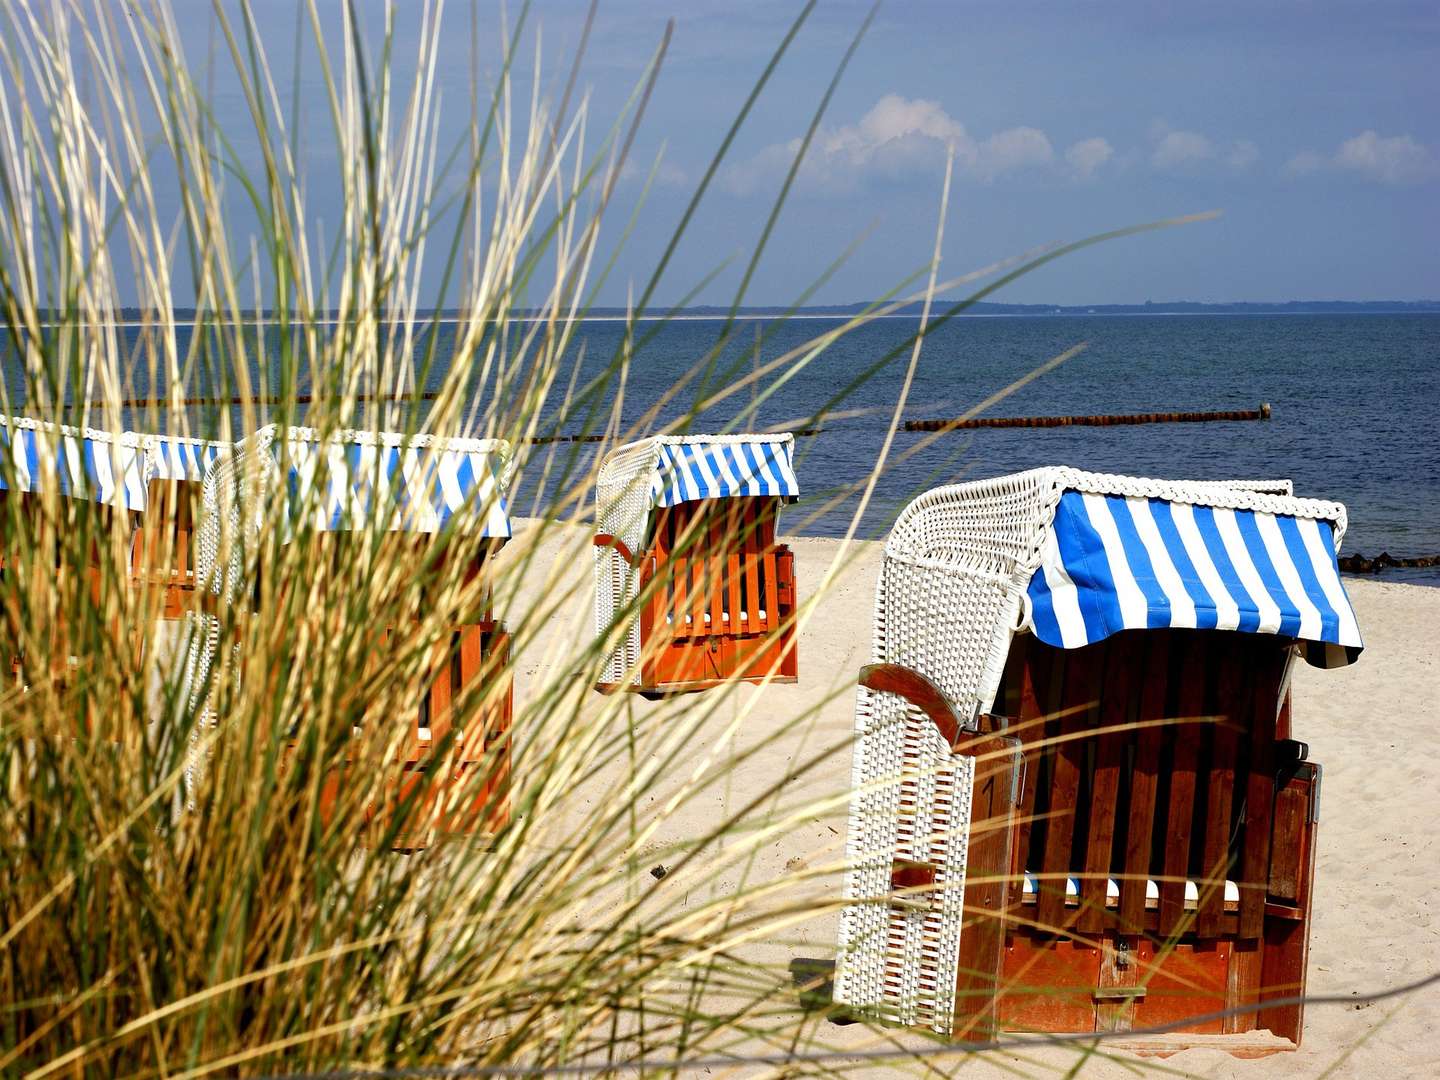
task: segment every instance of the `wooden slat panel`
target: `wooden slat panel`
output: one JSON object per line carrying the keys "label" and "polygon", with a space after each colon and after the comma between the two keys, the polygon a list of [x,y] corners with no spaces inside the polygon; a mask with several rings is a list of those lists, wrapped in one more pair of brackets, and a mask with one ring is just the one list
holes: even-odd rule
{"label": "wooden slat panel", "polygon": [[1005,913],[1011,890],[1020,891],[1010,876],[1015,819],[1016,773],[1020,766],[1020,741],[1014,738],[990,737],[960,744],[957,753],[977,756],[967,857],[964,927],[960,942],[953,1028],[954,1037],[968,1041],[985,1041],[997,1035],[997,995],[1004,958]]}
{"label": "wooden slat panel", "polygon": [[1144,680],[1137,717],[1136,750],[1131,782],[1129,815],[1125,827],[1124,871],[1120,882],[1119,915],[1121,927],[1128,931],[1138,931],[1144,924],[1146,883],[1149,876],[1155,821],[1161,745],[1167,729],[1155,723],[1165,717],[1169,675],[1170,634],[1163,632],[1145,634]]}
{"label": "wooden slat panel", "polygon": [[[1080,930],[1097,935],[1104,926],[1107,881],[1112,869],[1115,824],[1122,766],[1132,732],[1116,730],[1098,737],[1095,748],[1095,762],[1089,810],[1089,824],[1081,888]],[[1122,729],[1135,713],[1134,702],[1142,656],[1140,639],[1134,635],[1120,635],[1110,639],[1106,658],[1099,723],[1104,728]]]}
{"label": "wooden slat panel", "polygon": [[1274,745],[1276,722],[1276,695],[1283,657],[1273,655],[1258,670],[1250,692],[1250,759],[1246,782],[1244,836],[1240,882],[1240,937],[1259,938],[1263,933],[1264,905],[1270,855],[1275,789]]}
{"label": "wooden slat panel", "polygon": [[1292,781],[1277,792],[1274,805],[1274,818],[1268,890],[1268,897],[1293,904],[1299,903],[1301,885],[1301,840],[1305,829],[1308,812],[1308,789]]}
{"label": "wooden slat panel", "polygon": [[[1264,1001],[1301,996],[1305,994],[1310,924],[1308,914],[1311,908],[1317,823],[1309,821],[1308,812],[1297,815],[1300,833],[1295,842],[1296,888],[1295,906],[1302,915],[1299,919],[1265,918],[1260,998]],[[1304,1003],[1268,1006],[1257,1015],[1257,1025],[1300,1044],[1303,1029]],[[1318,780],[1318,766],[1305,762],[1286,786],[1285,793],[1294,795],[1308,807],[1313,786]],[[1277,819],[1275,849],[1279,850],[1281,829]]]}
{"label": "wooden slat panel", "polygon": [[1210,767],[1206,776],[1207,789],[1205,832],[1201,844],[1203,873],[1198,885],[1199,898],[1196,928],[1200,936],[1209,938],[1218,935],[1224,908],[1224,882],[1230,875],[1230,836],[1239,731],[1250,708],[1242,705],[1247,697],[1249,671],[1257,658],[1252,637],[1238,634],[1229,637],[1219,652],[1221,668],[1214,682],[1216,697],[1209,711],[1218,718],[1211,726],[1212,748]]}
{"label": "wooden slat panel", "polygon": [[728,603],[728,612],[730,617],[729,632],[736,633],[739,629],[739,614],[741,610],[741,578],[740,559],[737,553],[732,551],[727,557],[726,580]]}
{"label": "wooden slat panel", "polygon": [[1212,652],[1205,639],[1196,634],[1186,634],[1176,641],[1183,650],[1177,716],[1185,720],[1173,729],[1173,754],[1170,770],[1170,788],[1165,820],[1163,878],[1159,884],[1161,936],[1169,937],[1179,932],[1188,918],[1184,908],[1185,882],[1189,869],[1196,791],[1196,776],[1205,730],[1203,724],[1189,719],[1203,714],[1206,682],[1210,673]]}
{"label": "wooden slat panel", "polygon": [[1072,857],[1077,807],[1085,770],[1087,751],[1086,741],[1077,737],[1090,726],[1091,710],[1079,708],[1096,701],[1102,669],[1104,643],[1068,651],[1061,708],[1068,712],[1058,720],[1059,743],[1053,748],[1053,769],[1049,785],[1050,799],[1045,833],[1044,852],[1037,881],[1038,901],[1038,920],[1045,929],[1060,930],[1075,917],[1066,908],[1066,880],[1075,870]]}
{"label": "wooden slat panel", "polygon": [[[478,626],[468,625],[461,629],[459,647],[459,684],[456,688],[457,695],[472,696],[479,692],[474,683],[481,673],[483,662],[483,634]],[[483,723],[471,723],[465,733],[459,756],[462,762],[472,761],[483,755],[483,732],[475,729],[483,727]]]}

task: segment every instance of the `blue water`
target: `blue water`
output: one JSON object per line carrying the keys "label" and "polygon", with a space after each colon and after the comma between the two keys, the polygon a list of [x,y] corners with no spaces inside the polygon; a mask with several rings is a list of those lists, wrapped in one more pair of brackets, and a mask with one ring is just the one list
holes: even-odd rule
{"label": "blue water", "polygon": [[[974,430],[951,434],[890,469],[880,481],[860,534],[882,536],[895,513],[918,492],[936,484],[986,477],[1048,464],[1159,477],[1294,479],[1297,495],[1340,500],[1350,511],[1344,551],[1405,556],[1440,552],[1440,316],[1316,316],[1012,317],[957,319],[927,336],[904,417],[955,417],[1075,344],[1086,343],[1084,352],[993,405],[985,415],[1000,416],[1250,409],[1271,403],[1271,421],[1049,429]],[[852,496],[824,514],[822,504],[859,482],[872,466],[901,387],[908,349],[831,408],[873,410],[850,418],[816,417],[817,412],[917,329],[913,319],[891,319],[872,324],[839,340],[758,409],[760,425],[819,423],[823,433],[797,441],[797,467],[805,498],[788,522],[807,534],[834,535],[844,530],[856,504]],[[720,322],[686,321],[667,325],[636,355],[626,393],[626,418],[636,417],[715,341]],[[780,325],[760,353],[764,363],[830,327],[817,319]],[[624,330],[617,324],[591,323],[580,332],[588,357],[611,356]],[[716,429],[750,396],[743,390],[735,403],[718,406],[698,420],[697,430]],[[1390,571],[1384,579],[1440,583],[1440,571]],[[899,432],[891,456],[897,461],[926,436]],[[754,327],[739,336],[754,351]]]}
{"label": "blue water", "polygon": [[[1085,342],[1084,352],[993,406],[985,415],[1002,416],[1248,409],[1271,403],[1272,421],[1119,427],[966,431],[945,436],[911,458],[906,455],[925,435],[900,433],[858,535],[883,537],[897,511],[918,492],[937,484],[986,477],[1047,464],[1161,477],[1294,479],[1297,494],[1342,501],[1350,512],[1344,551],[1406,556],[1440,554],[1440,315],[1337,315],[985,317],[956,319],[927,336],[904,417],[955,417],[1070,347]],[[815,536],[843,533],[857,502],[852,490],[873,466],[901,385],[916,319],[878,321],[832,344],[758,408],[758,426],[821,427],[821,433],[797,441],[797,468],[805,497],[786,519],[786,528]],[[723,325],[719,320],[691,319],[663,324],[642,322],[625,392],[623,420],[632,425],[712,347]],[[708,391],[726,386],[725,374],[752,370],[757,334],[764,335],[759,360],[765,364],[838,325],[825,319],[746,323],[718,363]],[[592,320],[579,328],[570,357],[583,356],[580,384],[604,371],[623,341],[623,323]],[[753,399],[748,388],[694,419],[692,431],[721,430]],[[684,415],[698,398],[691,383],[659,414],[662,422]],[[1389,571],[1383,579],[1440,584],[1440,571]],[[537,509],[532,478],[513,500],[519,513]],[[560,431],[579,432],[588,424],[574,414],[554,420]],[[439,355],[449,356],[454,328],[440,327]],[[596,394],[603,413],[616,389],[611,379]],[[555,414],[571,364],[566,365],[549,407]],[[5,363],[14,394],[14,365]]]}

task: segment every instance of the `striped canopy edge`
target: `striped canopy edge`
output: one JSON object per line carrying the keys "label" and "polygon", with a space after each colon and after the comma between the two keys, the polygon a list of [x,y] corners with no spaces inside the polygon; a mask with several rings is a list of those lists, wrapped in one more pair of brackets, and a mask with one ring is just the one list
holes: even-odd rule
{"label": "striped canopy edge", "polygon": [[107,431],[63,425],[22,417],[0,417],[0,489],[36,494],[51,489],[66,497],[92,501],[134,511],[144,511],[146,498],[143,453],[139,436],[127,431],[117,435]]}
{"label": "striped canopy edge", "polygon": [[283,474],[294,528],[303,516],[314,531],[347,531],[376,515],[386,530],[434,534],[451,525],[466,533],[478,528],[481,537],[510,538],[511,530],[506,498],[512,449],[507,441],[348,430],[323,438],[313,429],[294,427],[275,431],[269,450]]}
{"label": "striped canopy edge", "polygon": [[1168,497],[1098,485],[1062,488],[1052,521],[1040,540],[1039,561],[1027,587],[1024,621],[1042,642],[1064,648],[1078,648],[1126,629],[1193,628],[1276,634],[1298,640],[1309,664],[1334,668],[1354,662],[1363,646],[1356,618],[1340,577],[1336,554],[1346,521],[1341,504],[1293,498],[1238,486],[1195,484],[1171,486]]}
{"label": "striped canopy edge", "polygon": [[168,435],[133,433],[140,439],[145,451],[145,474],[147,481],[153,479],[200,482],[204,479],[207,469],[232,447],[231,443]]}
{"label": "striped canopy edge", "polygon": [[793,434],[771,435],[657,437],[655,441],[655,466],[650,483],[651,507],[669,507],[692,501],[749,496],[776,496],[791,502],[800,495],[793,464]]}

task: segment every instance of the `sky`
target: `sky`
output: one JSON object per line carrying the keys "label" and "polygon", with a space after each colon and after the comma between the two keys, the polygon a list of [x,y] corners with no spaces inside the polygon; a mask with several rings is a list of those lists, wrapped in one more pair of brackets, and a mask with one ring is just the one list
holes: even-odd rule
{"label": "sky", "polygon": [[[875,298],[925,268],[934,244],[947,153],[953,154],[954,175],[945,217],[941,277],[955,276],[1045,244],[1175,215],[1219,209],[1220,219],[1111,242],[1059,260],[1005,287],[993,300],[1074,304],[1175,300],[1228,301],[1440,299],[1440,5],[1384,0],[993,2],[894,0],[882,6],[842,76],[744,300],[752,304],[788,304],[814,285],[813,303],[842,303]],[[803,4],[784,0],[609,0],[601,3],[579,77],[596,131],[624,108],[672,17],[675,31],[604,238],[615,242],[652,166],[656,177],[599,302],[618,305],[647,279],[739,108]],[[799,142],[870,5],[821,0],[800,29],[720,168],[655,294],[660,303],[677,302],[713,274],[693,302],[729,304]],[[540,0],[532,7],[515,79],[522,86],[533,77],[538,32],[542,96],[558,99],[584,22],[584,3]],[[452,2],[438,70],[442,101],[457,126],[467,118],[471,79],[468,4]],[[282,0],[255,0],[263,24],[276,26],[273,62],[284,71],[295,9]],[[482,2],[481,86],[492,86],[498,70],[498,9]],[[206,4],[176,4],[181,30],[194,49],[203,48],[210,24]],[[413,4],[399,7],[395,55],[413,53],[419,32]],[[221,90],[216,107],[221,123],[241,119],[239,99]],[[319,86],[302,64],[302,98],[320,110]]]}

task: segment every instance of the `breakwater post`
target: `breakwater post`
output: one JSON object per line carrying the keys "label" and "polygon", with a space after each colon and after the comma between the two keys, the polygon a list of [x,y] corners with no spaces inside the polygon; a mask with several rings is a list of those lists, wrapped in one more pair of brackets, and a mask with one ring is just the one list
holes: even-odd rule
{"label": "breakwater post", "polygon": [[1272,415],[1271,404],[1263,403],[1255,410],[1193,411],[1157,412],[1134,414],[1107,414],[1060,416],[1008,417],[981,417],[949,419],[919,419],[905,421],[905,431],[943,431],[985,428],[1045,428],[1079,426],[1112,426],[1163,423],[1183,423],[1270,420]]}

